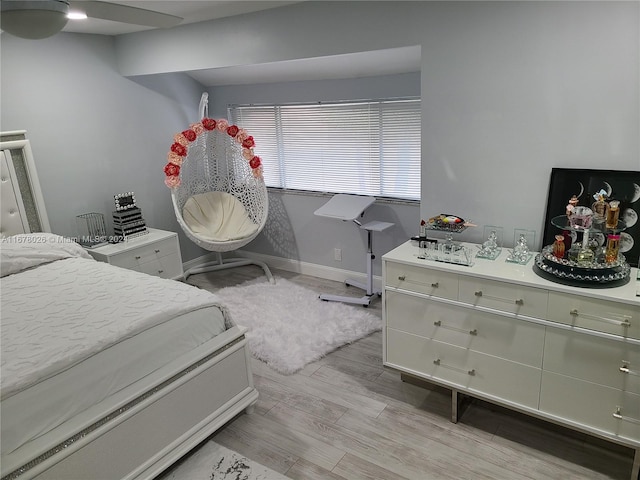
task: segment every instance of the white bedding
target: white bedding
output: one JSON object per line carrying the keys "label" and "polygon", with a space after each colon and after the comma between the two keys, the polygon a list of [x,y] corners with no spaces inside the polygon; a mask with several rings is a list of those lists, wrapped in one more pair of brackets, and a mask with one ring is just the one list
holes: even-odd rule
{"label": "white bedding", "polygon": [[[115,267],[108,264],[85,258],[79,256],[53,261],[2,278],[0,287],[2,292],[1,367],[0,389],[2,400],[19,390],[46,378],[113,344],[181,314],[218,304],[214,295],[185,284]],[[54,249],[67,243],[54,244],[46,243],[44,248]]]}
{"label": "white bedding", "polygon": [[[2,445],[3,455],[55,428],[84,409],[133,383],[138,377],[147,375],[225,330],[229,320],[213,294],[176,281],[167,280],[95,261],[78,246],[58,237],[41,234],[40,240],[4,239],[0,245],[2,276],[1,282],[2,306],[1,351]],[[39,414],[18,416],[8,414],[22,409]]]}

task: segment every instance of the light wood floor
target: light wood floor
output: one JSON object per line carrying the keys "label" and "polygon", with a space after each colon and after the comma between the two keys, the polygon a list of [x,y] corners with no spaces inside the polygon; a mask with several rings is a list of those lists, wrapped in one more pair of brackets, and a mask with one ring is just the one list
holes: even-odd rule
{"label": "light wood floor", "polygon": [[[375,333],[366,338],[337,350],[293,375],[282,376],[259,361],[253,360],[254,381],[260,396],[254,414],[241,414],[213,436],[215,441],[293,479],[308,480],[323,479],[374,480],[427,479],[616,479],[629,480],[634,451],[473,399],[458,424],[450,422],[450,396],[447,390],[436,387],[424,388],[401,380],[399,374],[382,366],[382,333]],[[211,291],[261,276],[262,269],[250,266],[237,269],[191,276],[188,282]],[[274,269],[273,274],[321,292],[359,295],[359,291],[339,283]],[[368,310],[381,315],[381,303],[378,299]]]}

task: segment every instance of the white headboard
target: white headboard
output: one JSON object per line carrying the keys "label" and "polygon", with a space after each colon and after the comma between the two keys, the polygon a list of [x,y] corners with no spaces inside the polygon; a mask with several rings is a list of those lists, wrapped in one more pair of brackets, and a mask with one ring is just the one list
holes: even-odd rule
{"label": "white headboard", "polygon": [[51,231],[30,145],[25,131],[0,132],[0,236],[7,236],[20,233],[47,232]]}

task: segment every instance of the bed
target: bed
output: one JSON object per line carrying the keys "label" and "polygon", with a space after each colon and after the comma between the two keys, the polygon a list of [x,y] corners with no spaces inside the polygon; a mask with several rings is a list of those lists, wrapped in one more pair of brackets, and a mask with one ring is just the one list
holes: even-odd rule
{"label": "bed", "polygon": [[253,385],[245,328],[236,325],[214,295],[184,283],[155,277],[96,261],[72,240],[46,232],[28,233],[28,222],[15,221],[15,211],[22,212],[5,194],[18,188],[4,169],[13,159],[3,150],[2,196],[0,288],[2,299],[0,402],[1,479],[152,479],[244,410],[250,411],[259,396]]}

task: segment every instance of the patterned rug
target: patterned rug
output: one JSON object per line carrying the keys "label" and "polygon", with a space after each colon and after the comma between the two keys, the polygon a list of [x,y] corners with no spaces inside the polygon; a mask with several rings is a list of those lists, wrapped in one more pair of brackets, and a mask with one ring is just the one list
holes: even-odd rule
{"label": "patterned rug", "polygon": [[178,464],[155,480],[288,480],[286,477],[212,441],[208,441]]}

